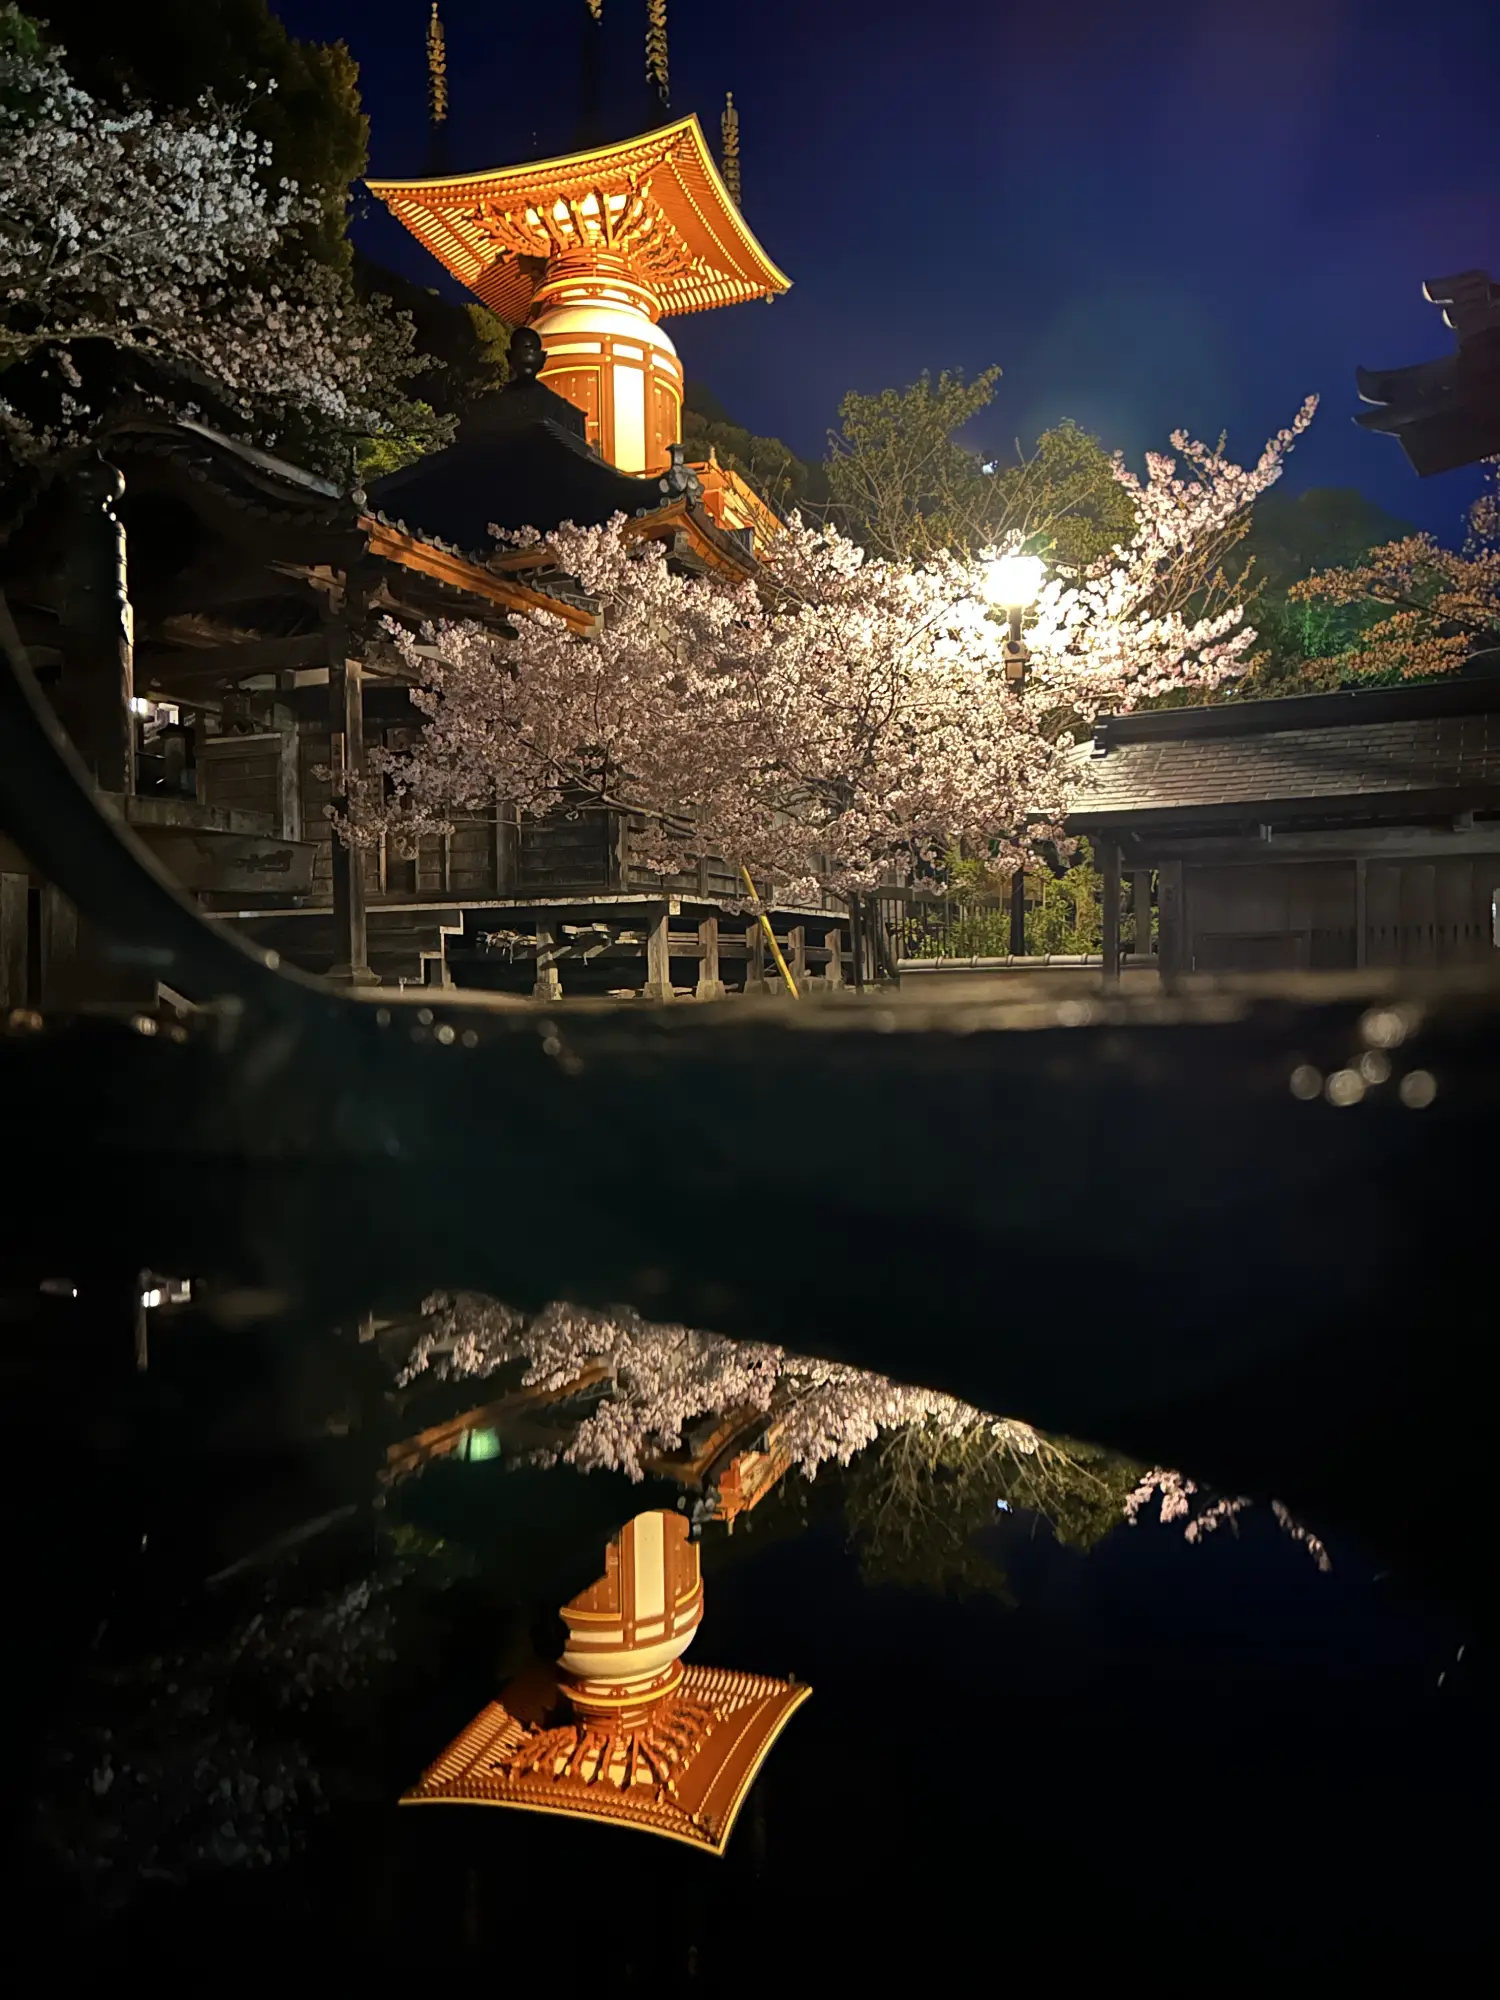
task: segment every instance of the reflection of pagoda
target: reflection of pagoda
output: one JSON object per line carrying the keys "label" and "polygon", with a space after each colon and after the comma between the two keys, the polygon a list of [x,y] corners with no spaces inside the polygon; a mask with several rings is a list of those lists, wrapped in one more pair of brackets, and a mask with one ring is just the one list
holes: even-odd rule
{"label": "reflection of pagoda", "polygon": [[630,1825],[721,1854],[750,1785],[783,1724],[811,1691],[807,1686],[754,1674],[681,1664],[704,1611],[699,1555],[682,1515],[653,1510],[633,1518],[608,1547],[606,1575],[561,1610],[569,1638],[559,1666],[524,1677],[484,1710],[430,1768],[401,1802],[497,1805]]}
{"label": "reflection of pagoda", "polygon": [[738,211],[693,115],[643,136],[544,161],[437,179],[368,183],[402,223],[489,308],[506,321],[534,328],[547,353],[542,379],[586,413],[589,441],[618,468],[631,474],[664,469],[680,432],[683,374],[674,345],[659,323],[664,316],[776,296],[790,283],[766,255]]}

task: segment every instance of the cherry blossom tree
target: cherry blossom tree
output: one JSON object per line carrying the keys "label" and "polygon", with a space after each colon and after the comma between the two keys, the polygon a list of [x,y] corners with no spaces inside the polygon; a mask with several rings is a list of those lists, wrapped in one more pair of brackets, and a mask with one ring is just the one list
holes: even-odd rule
{"label": "cherry blossom tree", "polygon": [[790,885],[855,890],[939,867],[956,845],[1002,875],[1022,863],[1036,838],[1058,838],[1076,780],[1075,735],[1097,715],[1181,688],[1211,689],[1243,670],[1255,636],[1237,602],[1223,602],[1212,560],[1227,532],[1279,475],[1285,455],[1313,418],[1312,398],[1248,469],[1178,433],[1173,457],[1151,454],[1143,481],[1117,462],[1137,520],[1131,540],[1091,568],[1054,574],[1030,616],[1031,677],[1019,692],[1002,675],[1004,631],[985,599],[986,560],[939,552],[918,561],[873,558],[833,529],[793,523],[765,551],[754,583],[682,576],[620,516],[603,528],[525,537],[599,604],[600,631],[584,641],[545,611],[521,616],[515,642],[461,624],[388,634],[413,674],[427,726],[409,750],[376,756],[358,838],[420,833],[506,799],[532,812],[583,800],[626,802],[662,816],[652,864],[671,872],[689,851],[714,851]]}
{"label": "cherry blossom tree", "polygon": [[1382,613],[1328,669],[1339,678],[1426,678],[1456,670],[1477,649],[1500,647],[1500,478],[1492,474],[1492,484],[1470,510],[1470,533],[1462,553],[1443,548],[1429,534],[1410,535],[1373,550],[1361,564],[1318,573],[1294,585],[1289,594],[1293,601],[1372,606]]}
{"label": "cherry blossom tree", "polygon": [[321,216],[319,200],[272,173],[269,144],[251,134],[235,111],[206,99],[189,113],[134,103],[119,111],[104,106],[70,80],[63,58],[13,5],[0,9],[0,435],[14,461],[45,459],[85,439],[101,417],[100,402],[120,386],[123,359],[129,386],[180,408],[207,410],[271,442],[298,415],[341,440],[384,429],[394,417],[411,420],[399,383],[411,370],[412,327],[403,317],[356,299],[347,274],[298,251],[297,232]]}

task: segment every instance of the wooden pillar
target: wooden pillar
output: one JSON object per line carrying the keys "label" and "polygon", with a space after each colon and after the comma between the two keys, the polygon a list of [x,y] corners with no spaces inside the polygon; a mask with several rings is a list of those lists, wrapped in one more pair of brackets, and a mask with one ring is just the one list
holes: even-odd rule
{"label": "wooden pillar", "polygon": [[0,1011],[25,1008],[28,1004],[29,976],[29,882],[26,874],[0,873]]}
{"label": "wooden pillar", "polygon": [[1366,860],[1362,856],[1354,861],[1355,922],[1355,964],[1357,968],[1364,968],[1368,962],[1368,921]]}
{"label": "wooden pillar", "polygon": [[765,947],[764,934],[758,921],[747,926],[745,933],[746,955],[746,970],[744,990],[746,994],[765,994],[767,985],[765,970]]}
{"label": "wooden pillar", "polygon": [[1190,963],[1186,933],[1185,893],[1182,861],[1163,861],[1157,869],[1159,967],[1163,978],[1171,978],[1187,970]]}
{"label": "wooden pillar", "polygon": [[848,899],[850,920],[851,954],[854,987],[857,994],[863,995],[865,982],[863,925],[862,918],[862,899],[858,893],[852,891]]}
{"label": "wooden pillar", "polygon": [[300,758],[300,739],[295,717],[286,710],[277,709],[276,724],[279,740],[278,763],[278,801],[281,837],[287,840],[300,840],[302,836],[302,812]]}
{"label": "wooden pillar", "polygon": [[498,894],[512,893],[517,889],[519,882],[519,812],[515,806],[503,802],[495,807],[494,849],[495,853],[495,887]]}
{"label": "wooden pillar", "polygon": [[137,1372],[146,1373],[149,1365],[149,1331],[148,1308],[146,1304],[146,1289],[150,1273],[142,1271],[137,1274],[135,1289],[134,1324],[134,1361]]}
{"label": "wooden pillar", "polygon": [[[355,984],[379,983],[368,964],[366,897],[363,850],[351,847],[335,833],[332,841],[331,872],[334,927],[334,958],[329,977]],[[333,628],[329,669],[329,718],[334,803],[349,806],[348,780],[361,772],[363,765],[363,710],[362,669],[359,660],[346,657],[347,633],[340,620]]]}
{"label": "wooden pillar", "polygon": [[720,999],[726,996],[720,970],[719,949],[719,925],[717,917],[709,917],[700,921],[698,928],[699,938],[699,974],[696,989],[696,997],[701,1000]]}
{"label": "wooden pillar", "polygon": [[536,964],[532,998],[542,1001],[553,1001],[562,999],[562,988],[557,962],[561,951],[558,920],[552,912],[538,913],[536,921]]}
{"label": "wooden pillar", "polygon": [[805,997],[808,990],[806,959],[806,941],[805,926],[798,924],[789,928],[787,940],[786,959],[799,997]]}
{"label": "wooden pillar", "polygon": [[43,884],[40,893],[40,944],[37,988],[40,1006],[58,1005],[75,997],[78,950],[78,918],[76,908],[53,884]]}
{"label": "wooden pillar", "polygon": [[824,942],[830,954],[825,968],[823,983],[829,991],[842,990],[844,985],[842,962],[842,930],[836,926],[826,930]]}
{"label": "wooden pillar", "polygon": [[663,905],[651,915],[647,938],[647,975],[642,997],[662,1004],[673,1000],[670,966],[669,935],[670,917],[668,905]]}
{"label": "wooden pillar", "polygon": [[1151,870],[1137,870],[1132,872],[1132,905],[1134,929],[1133,950],[1136,957],[1150,957],[1152,949],[1151,928]]}
{"label": "wooden pillar", "polygon": [[85,458],[71,477],[74,510],[64,571],[61,628],[63,663],[57,701],[58,713],[101,790],[130,797],[135,791],[135,735],[132,621],[127,589],[126,535],[117,507],[126,487],[122,473],[99,457]]}
{"label": "wooden pillar", "polygon": [[1012,876],[1010,885],[1009,950],[1013,957],[1026,956],[1025,923],[1025,870],[1017,867]]}
{"label": "wooden pillar", "polygon": [[1121,860],[1120,847],[1116,841],[1107,839],[1094,842],[1097,863],[1102,876],[1102,934],[1103,976],[1107,982],[1117,982],[1120,974]]}

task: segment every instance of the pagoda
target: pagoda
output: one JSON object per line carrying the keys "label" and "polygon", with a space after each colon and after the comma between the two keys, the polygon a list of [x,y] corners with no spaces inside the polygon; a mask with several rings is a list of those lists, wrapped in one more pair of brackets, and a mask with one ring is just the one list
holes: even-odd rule
{"label": "pagoda", "polygon": [[541,379],[584,413],[589,442],[620,471],[637,475],[665,470],[680,434],[684,371],[662,319],[782,294],[791,282],[769,258],[744,220],[693,114],[636,137],[548,159],[469,174],[407,181],[371,180],[370,189],[451,273],[500,319],[535,330],[547,354]]}
{"label": "pagoda", "polygon": [[812,1690],[803,1684],[746,1672],[682,1664],[704,1612],[699,1550],[683,1514],[658,1510],[637,1515],[610,1541],[604,1576],[560,1609],[569,1636],[559,1664],[523,1675],[480,1713],[401,1800],[403,1804],[460,1803],[500,1806],[634,1827],[722,1855],[748,1790],[781,1729]]}

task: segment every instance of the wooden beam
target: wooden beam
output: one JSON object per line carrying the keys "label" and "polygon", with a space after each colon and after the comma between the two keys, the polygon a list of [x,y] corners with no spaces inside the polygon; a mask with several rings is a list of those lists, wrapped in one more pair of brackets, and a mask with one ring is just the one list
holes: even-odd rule
{"label": "wooden beam", "polygon": [[201,647],[188,645],[172,652],[155,647],[137,654],[137,681],[147,685],[208,680],[237,680],[251,675],[310,668],[327,664],[326,640],[321,631],[289,637],[266,638]]}
{"label": "wooden beam", "polygon": [[456,553],[436,548],[418,537],[368,516],[360,521],[368,539],[369,554],[510,610],[543,612],[560,619],[579,635],[591,635],[599,625],[597,612],[551,596]]}
{"label": "wooden beam", "polygon": [[1126,839],[1125,852],[1130,866],[1138,867],[1168,859],[1191,863],[1262,866],[1284,860],[1429,859],[1500,853],[1500,821],[1480,822],[1462,833],[1447,827],[1408,826],[1284,833],[1274,828],[1269,841],[1259,837],[1198,837],[1179,841],[1160,836],[1140,835]]}

